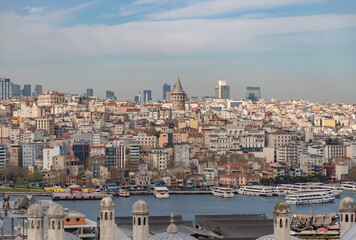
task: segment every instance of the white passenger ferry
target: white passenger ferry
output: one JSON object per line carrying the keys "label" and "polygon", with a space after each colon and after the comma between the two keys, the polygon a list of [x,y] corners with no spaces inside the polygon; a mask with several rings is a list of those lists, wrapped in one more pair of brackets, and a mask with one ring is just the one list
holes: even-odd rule
{"label": "white passenger ferry", "polygon": [[350,181],[348,182],[343,182],[341,185],[345,191],[356,191],[356,183]]}
{"label": "white passenger ferry", "polygon": [[299,193],[295,193],[287,194],[285,199],[287,204],[301,205],[306,204],[310,204],[327,203],[332,202],[336,199],[328,193],[326,192],[301,192]]}
{"label": "white passenger ferry", "polygon": [[236,191],[238,194],[245,195],[260,196],[264,197],[268,197],[273,196],[273,189],[272,187],[264,186],[242,186]]}
{"label": "white passenger ferry", "polygon": [[214,196],[226,198],[233,198],[234,196],[234,194],[233,189],[224,187],[216,187],[212,188],[212,193]]}
{"label": "white passenger ferry", "polygon": [[168,188],[164,187],[155,187],[153,190],[153,192],[156,198],[160,199],[169,198],[169,192]]}
{"label": "white passenger ferry", "polygon": [[339,197],[342,193],[343,191],[342,187],[339,187],[335,185],[329,185],[321,183],[298,183],[296,184],[282,184],[277,186],[276,189],[281,189],[281,191],[285,191],[285,193],[290,194],[304,192],[326,192],[330,194],[335,197]]}

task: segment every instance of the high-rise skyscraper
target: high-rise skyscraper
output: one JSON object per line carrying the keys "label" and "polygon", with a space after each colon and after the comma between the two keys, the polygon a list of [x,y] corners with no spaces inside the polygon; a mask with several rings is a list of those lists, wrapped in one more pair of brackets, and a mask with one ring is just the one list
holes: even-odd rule
{"label": "high-rise skyscraper", "polygon": [[10,80],[11,79],[4,78],[0,78],[0,99],[8,99],[12,98],[12,84]]}
{"label": "high-rise skyscraper", "polygon": [[163,86],[163,100],[167,100],[167,92],[170,92],[171,90],[171,85],[165,84]]}
{"label": "high-rise skyscraper", "polygon": [[134,102],[138,103],[139,101],[139,96],[135,96],[134,98]]}
{"label": "high-rise skyscraper", "polygon": [[31,95],[31,85],[27,84],[25,84],[23,89],[22,91],[22,95],[26,97],[30,97]]}
{"label": "high-rise skyscraper", "polygon": [[42,85],[35,85],[35,93],[34,91],[35,96],[37,96],[41,94],[42,94]]}
{"label": "high-rise skyscraper", "polygon": [[226,86],[226,81],[222,80],[219,80],[218,82],[218,86],[215,87],[215,97],[221,99],[229,99],[230,97],[230,88],[227,84]]}
{"label": "high-rise skyscraper", "polygon": [[143,102],[147,102],[152,101],[151,92],[151,90],[144,90],[143,93]]}
{"label": "high-rise skyscraper", "polygon": [[114,92],[107,90],[106,91],[106,99],[116,100],[116,97]]}
{"label": "high-rise skyscraper", "polygon": [[12,84],[12,97],[21,97],[21,85],[16,84]]}
{"label": "high-rise skyscraper", "polygon": [[260,91],[260,87],[247,87],[246,90],[246,99],[248,100],[255,101],[259,101],[259,100],[261,97]]}
{"label": "high-rise skyscraper", "polygon": [[86,96],[89,97],[93,97],[94,95],[93,89],[92,88],[88,88],[87,90],[86,88]]}

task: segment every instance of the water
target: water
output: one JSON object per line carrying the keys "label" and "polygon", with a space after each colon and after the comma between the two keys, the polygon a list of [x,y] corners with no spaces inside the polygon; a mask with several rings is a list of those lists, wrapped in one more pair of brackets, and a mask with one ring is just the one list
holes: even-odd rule
{"label": "water", "polygon": [[[173,210],[176,215],[181,215],[185,221],[194,221],[195,215],[234,214],[266,214],[269,218],[273,218],[273,209],[276,203],[280,201],[284,201],[284,197],[274,197],[266,198],[253,196],[237,195],[233,198],[229,199],[220,198],[205,194],[188,195],[178,194],[171,194],[169,199],[157,199],[152,195],[132,195],[128,198],[113,197],[116,207],[116,216],[131,216],[132,205],[138,200],[141,199],[147,202],[149,206],[151,216],[168,215]],[[99,200],[85,200],[81,201],[55,201],[64,207],[83,213],[91,220],[96,220],[99,215]],[[344,192],[341,197],[336,199],[334,203],[318,204],[313,205],[313,212],[318,214],[329,213],[333,212],[337,213],[341,199],[348,196],[356,200],[356,192]],[[291,210],[292,214],[310,214],[310,205],[298,205],[300,206],[291,205]],[[46,199],[51,201],[51,197],[36,197],[37,200]]]}

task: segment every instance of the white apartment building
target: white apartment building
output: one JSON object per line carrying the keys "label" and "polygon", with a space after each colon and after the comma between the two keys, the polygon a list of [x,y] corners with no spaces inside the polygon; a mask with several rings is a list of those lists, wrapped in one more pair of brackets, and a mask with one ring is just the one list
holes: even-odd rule
{"label": "white apartment building", "polygon": [[43,151],[43,170],[51,170],[53,161],[53,157],[61,155],[60,154],[60,147],[58,146],[54,146],[56,147],[48,148],[44,148]]}

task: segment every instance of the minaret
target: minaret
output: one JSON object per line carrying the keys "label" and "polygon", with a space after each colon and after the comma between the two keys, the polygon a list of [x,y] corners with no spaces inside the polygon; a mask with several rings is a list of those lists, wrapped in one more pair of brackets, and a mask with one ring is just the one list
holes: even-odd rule
{"label": "minaret", "polygon": [[148,219],[149,213],[150,213],[148,204],[144,201],[143,200],[139,200],[134,203],[134,204],[132,208],[133,220],[133,240],[148,240],[149,238],[149,217]]}
{"label": "minaret", "polygon": [[281,201],[275,205],[273,215],[274,213],[274,240],[290,240],[290,223],[291,215],[290,208],[288,204],[282,201]]}
{"label": "minaret", "polygon": [[100,240],[114,240],[114,236],[115,216],[115,204],[111,197],[104,197],[100,202],[99,209],[100,207]]}
{"label": "minaret", "polygon": [[48,210],[48,240],[64,240],[64,213],[63,208],[61,205],[57,204],[51,204]]}
{"label": "minaret", "polygon": [[186,95],[182,88],[181,81],[180,83],[179,72],[178,75],[177,81],[174,88],[171,93],[172,109],[175,110],[185,110],[185,105]]}
{"label": "minaret", "polygon": [[22,236],[20,223],[18,223],[18,226],[16,228],[16,235],[17,235],[14,240],[23,240],[23,237]]}
{"label": "minaret", "polygon": [[352,198],[348,197],[344,197],[340,202],[339,208],[340,216],[340,238],[352,227],[355,225],[355,215],[356,209],[355,202]]}
{"label": "minaret", "polygon": [[43,240],[43,219],[44,215],[43,210],[39,204],[35,203],[34,203],[28,208],[27,212],[28,222],[28,240]]}
{"label": "minaret", "polygon": [[167,233],[176,234],[178,231],[178,229],[176,225],[175,226],[174,214],[172,210],[170,217],[170,224],[167,228]]}

